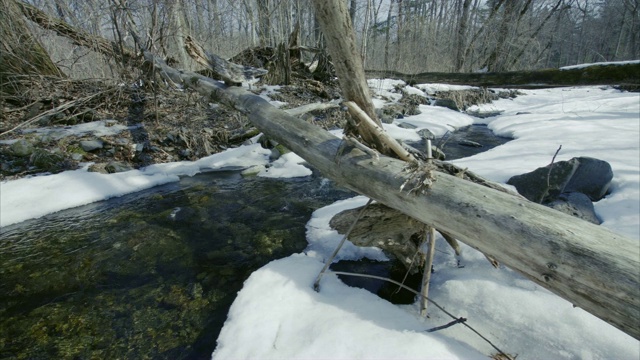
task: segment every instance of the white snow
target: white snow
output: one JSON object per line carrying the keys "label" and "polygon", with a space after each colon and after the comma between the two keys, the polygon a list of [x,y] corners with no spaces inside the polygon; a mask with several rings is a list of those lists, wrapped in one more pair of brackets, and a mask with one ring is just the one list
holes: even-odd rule
{"label": "white snow", "polygon": [[437,83],[430,83],[426,84],[419,84],[415,86],[420,89],[426,93],[432,95],[438,92],[453,91],[468,90],[473,89],[477,89],[477,87],[465,85],[457,85]]}
{"label": "white snow", "polygon": [[[18,132],[25,134],[34,134],[54,140],[58,140],[72,135],[79,136],[88,135],[90,134],[94,136],[109,136],[116,135],[125,130],[132,130],[138,128],[139,125],[128,126],[119,124],[114,120],[100,120],[91,122],[68,126],[60,127],[47,127],[31,129],[22,129]],[[1,140],[0,144],[10,144],[16,141],[14,140]]]}
{"label": "white snow", "polygon": [[[483,359],[497,351],[461,324],[431,334],[424,331],[452,320],[435,308],[430,306],[430,319],[419,318],[415,306],[393,305],[364,290],[345,286],[331,271],[324,275],[319,294],[312,290],[313,279],[342,237],[327,226],[332,214],[364,204],[366,197],[356,197],[317,210],[307,225],[308,248],[305,253],[274,261],[252,274],[235,300],[218,340],[213,359]],[[611,194],[594,205],[605,226],[635,240],[629,246],[639,247],[640,230],[640,95],[598,86],[523,91],[524,95],[476,107],[480,111],[501,110],[502,115],[480,120],[445,108],[421,107],[423,114],[405,118],[384,128],[407,140],[416,130],[401,129],[395,125],[402,121],[433,130],[437,134],[476,122],[485,123],[499,135],[514,137],[513,141],[475,156],[454,162],[494,181],[505,182],[509,177],[549,164],[558,147],[563,146],[555,161],[567,160],[575,156],[589,156],[608,161],[613,167],[614,176]],[[508,269],[494,269],[479,252],[463,245],[463,255],[458,260],[444,241],[438,241],[430,296],[456,316],[468,318],[468,323],[506,352],[524,359],[640,359],[640,343],[636,340]],[[0,227],[56,211],[140,190],[203,171],[231,166],[245,167],[268,164],[269,151],[250,144],[196,161],[157,165],[138,171],[106,175],[79,170],[0,183]],[[270,166],[267,176],[303,176],[309,172],[301,168],[301,158],[288,153]],[[367,258],[383,261],[387,258],[378,248],[362,249],[347,243],[336,260]],[[394,81],[380,81],[376,91],[385,91],[386,103],[397,98],[390,90]]]}
{"label": "white snow", "polygon": [[521,90],[525,95],[510,99],[503,99],[475,108],[481,111],[505,111],[499,116],[483,120],[498,135],[516,138],[506,144],[472,157],[454,161],[458,166],[466,167],[482,176],[498,182],[506,182],[511,176],[527,172],[550,163],[558,147],[563,146],[555,160],[559,161],[581,156],[593,157],[610,162],[614,175],[611,189],[612,195],[594,204],[597,212],[604,225],[634,238],[639,238],[640,190],[639,172],[640,164],[640,95],[636,93],[625,93],[611,88],[585,87],[537,90]]}
{"label": "white snow", "polygon": [[[306,253],[311,256],[318,257],[323,261],[328,258],[341,240],[343,236],[336,231],[327,226],[331,218],[336,214],[342,211],[362,206],[367,203],[368,198],[362,196],[358,196],[353,198],[336,202],[335,203],[315,211],[313,216],[306,225],[307,233],[307,239],[309,243]],[[347,240],[340,252],[334,260],[358,260],[366,257],[375,260],[384,261],[388,259],[384,253],[378,248],[374,247],[360,247],[356,246]]]}
{"label": "white snow", "polygon": [[640,60],[632,60],[630,61],[625,61],[605,62],[587,63],[568,66],[561,67],[560,69],[562,70],[577,69],[584,68],[592,66],[601,66],[606,65],[604,66],[613,65],[617,65],[636,64],[640,63]]}
{"label": "white snow", "polygon": [[[426,128],[430,130],[437,136],[442,136],[448,131],[452,132],[459,128],[468,126],[474,123],[474,118],[466,114],[448,109],[443,107],[423,105],[419,105],[419,109],[422,114],[406,117],[403,119],[397,119],[394,123],[407,123],[417,126],[412,137],[405,135],[396,138],[404,140],[420,140],[415,131]],[[393,137],[397,131],[393,129],[394,124],[390,126],[385,124],[384,128],[391,133]],[[400,129],[404,131],[405,129]]]}
{"label": "white snow", "polygon": [[294,177],[304,177],[312,174],[311,170],[303,165],[306,161],[294,153],[290,152],[283,155],[271,164],[271,167],[267,168],[259,173],[258,176],[271,178]]}

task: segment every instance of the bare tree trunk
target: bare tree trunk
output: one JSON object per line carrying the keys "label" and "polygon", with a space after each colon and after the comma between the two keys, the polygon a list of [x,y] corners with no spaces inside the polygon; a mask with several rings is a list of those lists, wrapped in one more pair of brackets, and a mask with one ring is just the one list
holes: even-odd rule
{"label": "bare tree trunk", "polygon": [[[313,2],[317,17],[326,39],[327,46],[335,67],[345,100],[354,102],[372,119],[381,127],[381,123],[377,118],[365,76],[360,56],[357,47],[353,28],[345,1],[341,0],[314,0]],[[352,127],[345,129],[347,133],[355,133],[360,135],[365,142],[382,153],[387,153],[387,148],[371,130],[362,126],[357,126],[357,129]]]}
{"label": "bare tree trunk", "polygon": [[627,53],[631,59],[636,59],[640,58],[640,13],[639,15],[640,7],[640,0],[625,0],[625,5],[630,13],[631,17],[630,31],[628,33],[628,49]]}
{"label": "bare tree trunk", "polygon": [[362,60],[362,64],[363,68],[366,68],[367,50],[369,27],[370,23],[370,19],[372,8],[372,0],[367,0],[367,5],[364,18],[364,22],[362,31],[361,54]]}
{"label": "bare tree trunk", "polygon": [[536,71],[518,71],[495,73],[448,73],[432,72],[413,74],[403,74],[398,72],[382,71],[367,71],[366,75],[370,78],[378,78],[382,77],[398,79],[406,82],[413,81],[417,83],[440,83],[468,85],[487,87],[524,88],[535,88],[561,86],[594,85],[621,85],[637,89],[640,85],[640,64],[626,64],[622,65],[597,66],[564,70],[556,69],[547,69]]}
{"label": "bare tree trunk", "polygon": [[269,4],[269,0],[257,0],[258,10],[258,29],[259,45],[264,47],[265,46],[269,46],[271,41],[270,33],[271,27],[271,21]]}
{"label": "bare tree trunk", "polygon": [[467,27],[469,15],[469,8],[471,4],[471,0],[464,0],[464,3],[462,5],[462,13],[460,17],[457,34],[456,43],[456,49],[455,66],[454,71],[459,72],[461,71],[464,65],[464,55],[465,43],[467,31]]}
{"label": "bare tree trunk", "polygon": [[175,35],[175,42],[177,49],[173,49],[178,53],[178,58],[182,68],[187,69],[189,68],[190,58],[186,52],[185,47],[185,39],[188,35],[188,29],[182,0],[175,0],[175,3],[173,5],[173,10],[172,19]]}
{"label": "bare tree trunk", "polygon": [[350,0],[349,14],[352,24],[355,24],[355,20],[357,8],[357,1],[355,0]]}
{"label": "bare tree trunk", "polygon": [[[564,0],[559,0],[556,4],[543,20],[538,27],[528,38],[528,40],[534,40],[542,29],[547,23],[551,18],[552,16],[556,15],[556,12]],[[510,65],[513,67],[523,55],[527,48],[526,46],[522,46],[520,50],[516,55],[516,56],[512,58]]]}
{"label": "bare tree trunk", "polygon": [[490,72],[497,72],[504,71],[503,61],[506,56],[504,50],[507,46],[506,41],[509,36],[509,30],[512,29],[513,18],[516,10],[517,2],[516,0],[510,0],[505,3],[504,10],[494,48],[484,63],[482,67],[487,69]]}
{"label": "bare tree trunk", "polygon": [[387,17],[387,25],[385,29],[385,36],[384,59],[384,70],[392,70],[389,63],[389,59],[391,43],[390,34],[391,36],[391,24],[393,7],[394,1],[389,6]]}
{"label": "bare tree trunk", "polygon": [[487,20],[483,22],[482,26],[476,31],[474,35],[471,39],[465,51],[464,58],[468,58],[469,54],[473,51],[473,47],[476,46],[476,42],[481,35],[485,32],[488,25],[491,24],[501,6],[507,0],[499,0],[494,3],[491,9],[489,16]]}
{"label": "bare tree trunk", "polygon": [[[101,37],[93,36],[72,27],[60,20],[51,18],[47,14],[36,8],[23,2],[16,2],[20,9],[23,15],[43,28],[54,31],[61,36],[69,38],[76,45],[83,46],[112,58],[117,59],[121,56],[128,61],[136,58],[136,54],[128,48],[122,48],[118,50],[118,44],[108,41]],[[4,4],[4,1],[0,1],[0,4]],[[122,55],[118,51],[123,51]]]}

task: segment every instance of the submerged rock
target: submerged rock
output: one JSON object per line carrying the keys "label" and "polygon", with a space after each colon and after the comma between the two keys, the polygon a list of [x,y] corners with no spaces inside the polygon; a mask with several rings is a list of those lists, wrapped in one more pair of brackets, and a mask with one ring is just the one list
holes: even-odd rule
{"label": "submerged rock", "polygon": [[123,162],[113,161],[104,166],[107,173],[116,173],[128,171],[134,169],[128,164]]}
{"label": "submerged rock", "polygon": [[254,176],[265,170],[267,168],[263,165],[256,165],[246,169],[241,172],[241,175],[246,177],[250,176]]}

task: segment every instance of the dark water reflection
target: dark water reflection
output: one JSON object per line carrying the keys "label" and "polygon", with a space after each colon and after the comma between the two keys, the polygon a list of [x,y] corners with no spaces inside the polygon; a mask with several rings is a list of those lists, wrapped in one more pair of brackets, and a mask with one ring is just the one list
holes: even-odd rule
{"label": "dark water reflection", "polygon": [[[506,143],[512,139],[494,135],[492,131],[485,125],[479,124],[475,124],[457,130],[451,133],[447,133],[443,138],[433,141],[434,145],[439,145],[446,155],[446,160],[449,161],[471,156],[491,149],[495,147]],[[426,149],[426,141],[412,142],[409,144],[419,149]],[[477,143],[483,147],[476,147],[460,144],[465,141],[469,141]]]}

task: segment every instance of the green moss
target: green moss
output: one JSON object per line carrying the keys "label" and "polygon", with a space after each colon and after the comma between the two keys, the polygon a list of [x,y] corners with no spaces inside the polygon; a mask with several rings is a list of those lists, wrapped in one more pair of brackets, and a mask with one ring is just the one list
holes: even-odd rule
{"label": "green moss", "polygon": [[156,194],[158,193],[151,195],[150,198],[151,200],[156,201],[160,201],[164,199],[164,196],[160,194]]}
{"label": "green moss", "polygon": [[278,144],[275,146],[275,150],[276,148],[282,156],[283,155],[290,152],[290,150],[283,145],[282,144]]}
{"label": "green moss", "polygon": [[256,235],[254,239],[256,246],[256,250],[260,253],[264,255],[272,255],[276,252],[282,250],[283,246],[283,239],[286,235],[286,231],[270,230],[267,233],[260,232]]}
{"label": "green moss", "polygon": [[87,154],[87,152],[77,145],[71,145],[66,147],[66,151],[69,153],[73,153],[83,155],[83,156]]}

